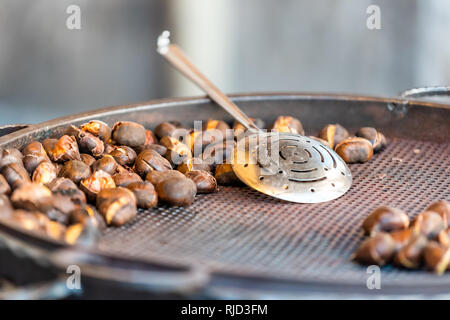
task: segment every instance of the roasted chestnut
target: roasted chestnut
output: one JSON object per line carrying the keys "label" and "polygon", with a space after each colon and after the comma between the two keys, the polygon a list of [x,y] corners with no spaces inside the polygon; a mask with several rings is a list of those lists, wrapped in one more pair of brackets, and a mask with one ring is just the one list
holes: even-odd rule
{"label": "roasted chestnut", "polygon": [[73,136],[76,140],[78,144],[80,151],[86,153],[91,154],[96,157],[102,155],[104,151],[104,144],[102,140],[98,137],[84,130],[82,130],[70,124],[66,131],[66,135]]}
{"label": "roasted chestnut", "polygon": [[145,145],[138,147],[135,148],[135,150],[138,154],[145,150],[153,150],[157,152],[159,154],[164,157],[165,156],[167,152],[167,148],[162,145],[155,143],[153,144]]}
{"label": "roasted chestnut", "polygon": [[[237,121],[235,121],[233,125],[234,136],[237,138],[238,137],[247,130],[242,124]],[[265,126],[265,124],[263,120],[258,118],[248,118],[259,128],[264,128]]]}
{"label": "roasted chestnut", "polygon": [[136,198],[130,190],[120,187],[109,189],[104,189],[97,194],[96,207],[105,219],[108,225],[121,226],[135,218],[137,214]]}
{"label": "roasted chestnut", "polygon": [[96,208],[90,205],[84,206],[78,206],[71,212],[69,220],[69,224],[80,224],[78,223],[84,224],[88,223],[88,220],[91,221],[90,223],[100,230],[104,230],[106,227],[106,223],[103,216],[96,210]]}
{"label": "roasted chestnut", "polygon": [[173,132],[177,129],[177,126],[169,122],[164,122],[160,124],[154,129],[154,131],[155,135],[160,139],[166,136],[171,136]]}
{"label": "roasted chestnut", "polygon": [[420,234],[420,229],[416,226],[411,226],[411,227],[401,230],[397,230],[390,233],[389,234],[394,242],[396,251],[399,251],[409,242]]}
{"label": "roasted chestnut", "polygon": [[156,188],[159,199],[172,205],[179,206],[188,206],[192,204],[194,200],[197,191],[195,183],[191,180],[183,176],[182,178],[174,177],[164,180],[156,185]]}
{"label": "roasted chestnut", "polygon": [[94,201],[98,193],[102,190],[108,188],[115,188],[116,185],[111,175],[101,170],[97,170],[92,175],[87,178],[80,181],[80,188],[87,196],[89,200]]}
{"label": "roasted chestnut", "polygon": [[0,174],[0,195],[9,195],[11,192],[11,188],[6,180],[2,174]]}
{"label": "roasted chestnut", "polygon": [[39,211],[46,214],[51,220],[56,221],[62,224],[67,225],[69,222],[71,212],[76,208],[74,203],[70,197],[59,194],[53,194],[50,199],[42,202],[39,208]]}
{"label": "roasted chestnut", "polygon": [[234,140],[227,140],[225,141],[216,143],[208,145],[204,150],[201,156],[201,158],[205,163],[210,165],[210,166],[214,167],[220,164],[227,163],[231,163],[234,157],[234,150],[236,143]]}
{"label": "roasted chestnut", "polygon": [[376,152],[380,151],[387,146],[387,141],[385,137],[382,133],[377,131],[375,128],[371,127],[363,127],[358,130],[355,135],[358,137],[364,138],[368,140],[372,144],[374,152]]}
{"label": "roasted chestnut", "polygon": [[298,134],[303,135],[305,134],[301,121],[299,119],[289,116],[279,116],[275,121],[272,126],[271,129],[272,131],[290,133]]}
{"label": "roasted chestnut", "polygon": [[134,170],[135,170],[137,174],[144,178],[151,171],[167,171],[172,169],[172,167],[168,160],[163,157],[158,153],[154,150],[146,149],[140,153],[136,159],[134,166]]}
{"label": "roasted chestnut", "polygon": [[192,154],[189,146],[181,142],[177,139],[173,137],[169,136],[165,136],[160,140],[160,144],[167,148],[167,152],[165,156],[168,161],[172,164],[177,165],[181,164],[184,159],[192,157]]}
{"label": "roasted chestnut", "polygon": [[146,139],[144,145],[149,145],[153,144],[158,143],[158,141],[156,137],[152,131],[147,129],[146,132]]}
{"label": "roasted chestnut", "polygon": [[111,129],[108,124],[102,121],[98,120],[92,120],[87,123],[81,125],[80,127],[81,129],[94,135],[101,139],[104,143],[108,142],[111,136]]}
{"label": "roasted chestnut", "polygon": [[344,127],[339,124],[329,124],[322,129],[319,134],[319,138],[320,138],[328,142],[328,144],[332,149],[340,143],[349,137],[349,133],[348,132]]}
{"label": "roasted chestnut", "polygon": [[347,163],[363,163],[368,161],[372,158],[373,154],[373,150],[372,145],[369,141],[363,138],[353,137],[348,138],[336,145],[335,150],[338,155]]}
{"label": "roasted chestnut", "polygon": [[31,212],[23,210],[15,210],[12,215],[10,221],[15,224],[27,230],[37,232],[46,235],[55,239],[59,240],[63,237],[66,227],[54,221],[49,220],[44,214],[36,211],[35,212]]}
{"label": "roasted chestnut", "polygon": [[445,200],[441,200],[434,203],[429,206],[426,210],[427,211],[432,211],[438,213],[443,219],[443,220],[447,222],[447,227],[450,227],[450,204],[449,202]]}
{"label": "roasted chestnut", "polygon": [[74,204],[84,205],[86,202],[86,196],[77,186],[72,180],[65,178],[56,178],[46,186],[51,190],[53,194],[60,194],[69,197]]}
{"label": "roasted chestnut", "polygon": [[396,208],[388,207],[383,206],[376,209],[363,221],[363,228],[366,234],[370,234],[378,232],[389,232],[408,228],[409,224],[409,219],[407,215],[402,211]]}
{"label": "roasted chestnut", "polygon": [[72,245],[75,244],[85,247],[92,247],[97,244],[99,240],[101,235],[95,223],[91,220],[85,220],[85,223],[80,223],[74,224],[69,226],[64,234],[64,241],[67,243]]}
{"label": "roasted chestnut", "polygon": [[50,162],[44,161],[39,164],[34,171],[32,177],[32,182],[34,182],[45,185],[49,183],[54,180],[57,176],[57,170],[55,166]]}
{"label": "roasted chestnut", "polygon": [[10,218],[10,217],[13,213],[13,207],[9,199],[6,195],[2,194],[0,194],[0,219],[5,219]]}
{"label": "roasted chestnut", "polygon": [[447,225],[446,216],[444,219],[437,213],[433,211],[424,211],[417,216],[412,222],[412,226],[418,228],[420,232],[426,236],[430,239],[435,239],[441,231],[447,229]]}
{"label": "roasted chestnut", "polygon": [[141,125],[135,122],[130,122],[122,121],[114,124],[112,131],[112,138],[117,144],[132,147],[136,147],[145,144],[146,140],[146,132],[145,128]]}
{"label": "roasted chestnut", "polygon": [[23,155],[18,149],[14,148],[8,148],[6,149],[0,149],[0,170],[2,170],[4,166],[14,163],[19,164],[23,167],[22,158],[23,160]]}
{"label": "roasted chestnut", "polygon": [[110,154],[115,160],[118,164],[123,165],[132,165],[135,161],[137,157],[137,155],[135,151],[131,148],[127,146],[118,146],[114,148],[114,149]]}
{"label": "roasted chestnut", "polygon": [[13,190],[23,185],[31,182],[29,175],[25,168],[20,164],[16,163],[11,163],[9,164],[4,166],[0,172],[4,177],[10,186],[12,190]]}
{"label": "roasted chestnut", "polygon": [[227,163],[223,164],[219,164],[216,168],[215,173],[215,177],[219,185],[242,185],[242,183],[239,179],[234,172],[232,167],[231,164],[225,164]]}
{"label": "roasted chestnut", "polygon": [[22,152],[23,156],[24,155],[23,159],[23,163],[24,167],[28,172],[31,175],[39,164],[45,161],[50,163],[50,160],[42,144],[38,141],[34,141],[25,146]]}
{"label": "roasted chestnut", "polygon": [[201,159],[199,158],[187,158],[183,160],[183,161],[179,166],[178,164],[177,170],[184,174],[191,171],[196,170],[203,170],[209,172],[211,172],[211,166]]}
{"label": "roasted chestnut", "polygon": [[94,172],[97,171],[101,170],[111,175],[115,174],[117,169],[118,165],[113,156],[109,155],[104,155],[103,157],[95,161],[92,165],[92,169]]}
{"label": "roasted chestnut", "polygon": [[158,201],[158,196],[153,185],[149,182],[140,181],[142,182],[136,182],[130,183],[127,187],[127,189],[131,190],[134,194],[137,200],[137,207],[146,209],[151,208],[157,205]]}
{"label": "roasted chestnut", "polygon": [[80,153],[81,161],[83,162],[90,167],[96,162],[96,159],[92,156],[88,154],[84,153],[82,153],[81,155]]}
{"label": "roasted chestnut", "polygon": [[59,174],[60,177],[68,178],[77,184],[82,180],[87,178],[91,175],[90,167],[85,164],[84,162],[77,160],[70,160],[65,163]]}
{"label": "roasted chestnut", "polygon": [[79,151],[78,146],[76,140],[73,136],[64,135],[58,139],[49,155],[52,161],[59,162],[64,162],[70,160],[81,160]]}
{"label": "roasted chestnut", "polygon": [[150,171],[147,175],[145,180],[151,183],[155,186],[159,183],[167,179],[172,178],[186,178],[182,173],[176,170],[171,170],[167,171]]}
{"label": "roasted chestnut", "polygon": [[394,258],[394,263],[399,266],[406,268],[413,269],[419,268],[422,262],[424,250],[428,242],[427,238],[423,235],[419,235],[411,240],[397,252]]}
{"label": "roasted chestnut", "polygon": [[141,177],[137,174],[133,172],[126,171],[126,172],[117,173],[112,176],[112,178],[117,186],[123,187],[127,187],[130,183],[137,182],[142,182],[142,181]]}
{"label": "roasted chestnut", "polygon": [[370,265],[374,264],[382,266],[389,262],[393,256],[395,252],[395,244],[393,240],[389,234],[380,232],[373,237],[366,239],[360,246],[357,250],[354,255],[354,259],[362,264],[366,264]]}
{"label": "roasted chestnut", "polygon": [[213,175],[209,172],[201,170],[193,170],[195,171],[190,171],[185,174],[185,176],[193,181],[196,185],[197,189],[197,193],[210,193],[215,192],[218,190],[217,186],[217,182]]}
{"label": "roasted chestnut", "polygon": [[25,184],[14,190],[11,196],[11,201],[13,205],[16,209],[23,209],[31,211],[39,211],[46,204],[51,201],[52,196],[52,192],[46,187],[42,185],[35,183],[29,183]]}
{"label": "roasted chestnut", "polygon": [[424,260],[426,265],[429,269],[434,271],[435,273],[440,274],[444,273],[447,269],[449,265],[450,261],[450,249],[434,241],[430,241],[427,245],[424,250]]}
{"label": "roasted chestnut", "polygon": [[47,138],[42,141],[42,145],[47,154],[48,155],[50,155],[52,153],[55,146],[58,141],[58,139],[51,138]]}

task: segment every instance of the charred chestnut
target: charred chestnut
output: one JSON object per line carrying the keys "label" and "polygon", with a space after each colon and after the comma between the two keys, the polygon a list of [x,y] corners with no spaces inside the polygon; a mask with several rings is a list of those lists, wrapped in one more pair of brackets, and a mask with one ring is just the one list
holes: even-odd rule
{"label": "charred chestnut", "polygon": [[135,151],[131,148],[127,146],[119,146],[114,148],[114,149],[110,154],[115,160],[118,164],[123,165],[132,165],[135,161],[137,157],[137,155]]}
{"label": "charred chestnut", "polygon": [[6,180],[2,174],[0,174],[0,195],[9,195],[11,192],[11,188]]}
{"label": "charred chestnut", "polygon": [[164,180],[156,185],[156,188],[159,199],[172,205],[179,206],[188,206],[192,204],[195,198],[196,192],[197,192],[195,183],[191,180],[183,176],[182,178],[173,177],[168,179]]}
{"label": "charred chestnut", "polygon": [[150,145],[158,143],[158,140],[155,135],[151,130],[146,129],[146,139],[144,145]]}
{"label": "charred chestnut", "polygon": [[103,171],[99,170],[100,171],[95,171],[92,175],[85,179],[81,180],[80,184],[80,188],[87,196],[89,200],[94,201],[97,195],[101,190],[109,188],[115,188],[116,185],[111,175]]}
{"label": "charred chestnut", "polygon": [[87,123],[80,125],[81,129],[94,135],[99,138],[104,142],[108,142],[111,136],[111,129],[108,124],[102,121],[98,120],[92,120]]}
{"label": "charred chestnut", "polygon": [[328,142],[329,145],[332,149],[340,143],[349,137],[349,133],[348,132],[344,127],[339,124],[329,124],[322,129],[319,134],[319,138],[320,138]]}
{"label": "charred chestnut", "polygon": [[77,143],[75,138],[67,135],[63,135],[55,144],[52,150],[49,154],[52,161],[59,162],[64,162],[70,160],[81,160],[79,151]]}
{"label": "charred chestnut", "polygon": [[336,145],[335,150],[338,155],[347,163],[363,163],[368,161],[372,158],[373,154],[373,150],[372,145],[369,141],[363,138],[353,137],[348,138]]}
{"label": "charred chestnut", "polygon": [[219,164],[216,169],[215,173],[215,177],[219,185],[241,185],[242,183],[236,175],[233,170],[231,164]]}
{"label": "charred chestnut", "polygon": [[131,190],[134,194],[137,200],[137,207],[146,209],[151,208],[157,205],[158,201],[158,196],[153,185],[148,182],[140,181],[142,182],[136,182],[130,183],[127,187],[127,189]]}
{"label": "charred chestnut", "polygon": [[25,168],[20,164],[16,163],[10,163],[2,168],[1,172],[0,172],[4,177],[10,186],[12,190],[13,190],[23,185],[31,182],[29,175]]}
{"label": "charred chestnut", "polygon": [[426,210],[427,211],[432,211],[438,213],[443,219],[443,220],[447,222],[447,227],[450,227],[450,204],[449,202],[445,200],[441,200],[430,205]]}
{"label": "charred chestnut", "polygon": [[53,194],[60,194],[69,197],[74,204],[84,205],[86,202],[86,196],[77,186],[72,180],[65,178],[56,178],[46,186],[51,190]]}
{"label": "charred chestnut", "polygon": [[434,241],[430,241],[424,250],[424,258],[426,266],[431,270],[438,274],[444,273],[447,269],[449,265],[450,261],[450,249]]}
{"label": "charred chestnut", "polygon": [[368,140],[372,144],[374,152],[376,152],[380,151],[387,146],[387,141],[385,137],[382,133],[377,131],[375,128],[371,127],[363,127],[358,130],[355,135],[358,137],[364,138]]}
{"label": "charred chestnut", "polygon": [[112,129],[112,138],[117,144],[132,147],[136,147],[145,144],[146,140],[146,132],[145,128],[141,125],[137,123],[133,122],[127,122],[119,122],[115,123]]}
{"label": "charred chestnut", "polygon": [[65,131],[67,135],[75,137],[79,147],[79,151],[86,153],[91,154],[96,157],[102,155],[104,151],[104,144],[102,140],[98,137],[84,130],[82,130],[72,125]]}
{"label": "charred chestnut", "polygon": [[150,171],[147,175],[145,180],[151,183],[155,186],[159,183],[170,178],[186,178],[182,173],[176,170],[171,170],[167,171]]}
{"label": "charred chestnut", "polygon": [[383,233],[378,233],[373,237],[369,238],[363,242],[357,250],[354,255],[354,259],[362,264],[366,264],[370,265],[374,264],[382,266],[389,262],[393,256],[395,252],[395,244],[389,234]]}
{"label": "charred chestnut", "polygon": [[49,183],[54,180],[57,176],[57,170],[55,166],[50,162],[44,161],[39,164],[34,171],[32,177],[32,182],[33,182],[45,185]]}
{"label": "charred chestnut", "polygon": [[137,214],[136,198],[130,190],[118,186],[117,188],[105,189],[98,193],[96,203],[98,209],[105,219],[108,225],[121,226],[135,218]]}
{"label": "charred chestnut", "polygon": [[115,182],[116,186],[125,187],[134,182],[142,182],[142,181],[141,177],[137,174],[133,172],[130,172],[126,171],[128,172],[117,173],[112,176],[112,178]]}
{"label": "charred chestnut", "polygon": [[76,184],[77,184],[83,179],[84,179],[88,178],[91,172],[90,171],[90,167],[85,164],[84,162],[77,160],[70,160],[65,163],[59,174],[60,178],[61,177],[67,178],[71,180]]}
{"label": "charred chestnut", "polygon": [[210,193],[215,192],[218,190],[217,186],[217,182],[213,175],[209,172],[200,170],[193,170],[195,171],[190,171],[185,174],[185,176],[193,181],[196,185],[197,189],[197,193]]}
{"label": "charred chestnut", "polygon": [[167,171],[172,169],[172,167],[168,160],[163,157],[158,153],[156,151],[147,149],[141,152],[137,158],[134,165],[134,169],[141,177],[145,177],[151,171]]}
{"label": "charred chestnut", "polygon": [[305,134],[302,124],[299,119],[289,116],[279,116],[275,121],[272,126],[271,129],[272,131],[290,133],[298,134],[303,135]]}
{"label": "charred chestnut", "polygon": [[402,211],[398,209],[389,207],[379,207],[372,212],[363,222],[363,228],[367,234],[371,234],[377,232],[389,232],[408,228],[409,224],[409,219],[407,215]]}

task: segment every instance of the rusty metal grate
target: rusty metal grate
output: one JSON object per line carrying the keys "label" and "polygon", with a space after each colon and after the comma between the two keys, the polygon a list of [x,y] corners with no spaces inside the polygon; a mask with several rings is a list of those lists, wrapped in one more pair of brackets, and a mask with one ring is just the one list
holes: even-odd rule
{"label": "rusty metal grate", "polygon": [[[347,194],[336,200],[320,204],[294,204],[270,198],[248,188],[222,187],[219,193],[210,195],[199,195],[195,203],[189,208],[173,208],[161,206],[152,210],[142,211],[133,223],[125,227],[106,230],[99,245],[99,250],[131,257],[145,259],[160,257],[176,262],[198,263],[217,271],[226,271],[242,274],[257,274],[280,278],[331,283],[349,283],[365,286],[367,276],[365,268],[349,261],[351,255],[364,238],[360,226],[363,219],[371,210],[380,205],[392,205],[403,209],[411,216],[416,215],[432,201],[442,199],[450,200],[450,144],[441,144],[411,140],[393,139],[385,151],[376,155],[369,163],[350,166],[354,177],[353,186]],[[406,271],[388,266],[383,269],[383,283],[395,285],[450,284],[450,274],[439,277],[424,271]]]}

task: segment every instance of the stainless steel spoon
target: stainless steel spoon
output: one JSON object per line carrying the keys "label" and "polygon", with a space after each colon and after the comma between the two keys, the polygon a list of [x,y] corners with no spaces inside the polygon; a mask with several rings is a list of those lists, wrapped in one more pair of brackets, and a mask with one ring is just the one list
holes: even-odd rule
{"label": "stainless steel spoon", "polygon": [[332,200],[341,196],[351,187],[352,177],[350,170],[342,159],[333,150],[313,139],[292,133],[264,132],[255,125],[242,110],[208,80],[189,60],[178,46],[170,43],[170,31],[164,31],[158,38],[158,52],[162,55],[177,69],[204,91],[214,101],[229,113],[248,130],[248,134],[244,135],[237,143],[234,154],[233,169],[238,178],[250,187],[270,196],[288,201],[302,203],[314,203]]}

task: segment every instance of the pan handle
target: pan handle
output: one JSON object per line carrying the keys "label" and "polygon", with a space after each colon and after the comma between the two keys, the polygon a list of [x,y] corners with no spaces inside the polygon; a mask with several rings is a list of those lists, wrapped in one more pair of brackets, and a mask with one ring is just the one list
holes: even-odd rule
{"label": "pan handle", "polygon": [[402,98],[417,98],[435,96],[449,96],[450,94],[450,87],[440,86],[432,86],[430,87],[424,87],[405,90],[405,91],[401,92],[399,96]]}
{"label": "pan handle", "polygon": [[31,125],[27,124],[14,124],[10,125],[0,126],[0,137],[14,132],[23,129],[27,128]]}
{"label": "pan handle", "polygon": [[158,294],[192,294],[205,287],[209,280],[209,273],[202,268],[194,266],[167,267],[167,265],[142,262],[138,264],[131,263],[125,259],[103,255],[82,250],[80,248],[76,249],[67,249],[59,250],[50,255],[50,262],[61,272],[66,272],[69,265],[79,267],[81,283],[85,277],[103,281],[132,289],[138,289]]}

